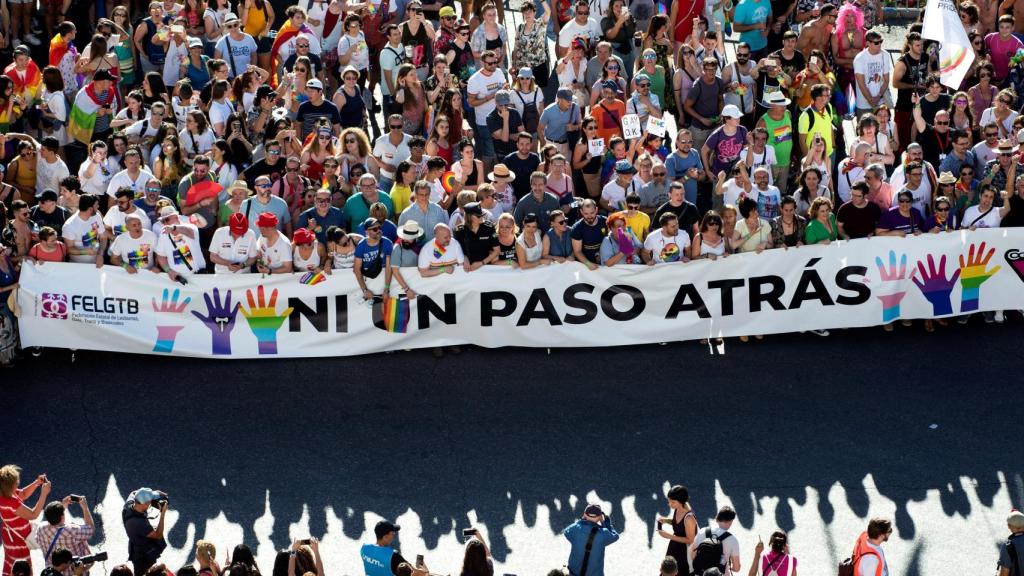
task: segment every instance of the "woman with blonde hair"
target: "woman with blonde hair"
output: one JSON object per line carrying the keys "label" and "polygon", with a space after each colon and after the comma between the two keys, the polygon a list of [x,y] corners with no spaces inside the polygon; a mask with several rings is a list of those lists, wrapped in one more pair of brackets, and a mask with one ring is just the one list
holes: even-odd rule
{"label": "woman with blonde hair", "polygon": [[341,165],[341,176],[342,180],[348,180],[351,167],[361,165],[375,175],[379,175],[379,166],[371,153],[371,146],[366,132],[356,127],[350,127],[342,130],[339,139],[341,146],[341,150],[337,157]]}
{"label": "woman with blonde hair", "polygon": [[[37,519],[42,512],[51,489],[51,485],[44,474],[39,475],[33,482],[23,488],[19,488],[21,468],[15,465],[5,465],[0,470],[0,521],[3,527],[0,531],[4,550],[3,576],[10,576],[14,562],[21,560],[31,563],[28,545],[26,541],[32,531],[31,522]],[[29,509],[24,502],[33,495],[39,488],[39,496],[34,507]]]}
{"label": "woman with blonde hair", "polygon": [[491,264],[495,265],[502,265],[514,268],[518,267],[518,263],[516,257],[516,246],[519,229],[512,214],[506,212],[501,214],[497,220],[499,258]]}

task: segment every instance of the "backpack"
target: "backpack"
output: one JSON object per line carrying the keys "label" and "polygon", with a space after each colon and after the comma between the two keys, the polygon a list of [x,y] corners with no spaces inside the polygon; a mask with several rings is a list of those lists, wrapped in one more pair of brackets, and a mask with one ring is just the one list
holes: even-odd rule
{"label": "backpack", "polygon": [[[809,134],[812,129],[816,121],[817,114],[813,111],[813,106],[809,106],[803,110],[803,114],[808,117],[808,126],[807,130]],[[832,117],[834,113],[831,103],[826,103],[825,109],[829,117]]]}
{"label": "backpack", "polygon": [[723,541],[732,535],[727,531],[723,532],[720,536],[715,536],[711,528],[705,528],[705,539],[695,548],[692,563],[693,574],[703,574],[705,570],[714,567],[724,571],[724,566],[721,561],[724,554]]}

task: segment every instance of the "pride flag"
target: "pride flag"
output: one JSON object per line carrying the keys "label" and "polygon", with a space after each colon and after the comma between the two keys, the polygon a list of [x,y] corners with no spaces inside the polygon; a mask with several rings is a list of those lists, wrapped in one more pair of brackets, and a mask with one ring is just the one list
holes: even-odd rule
{"label": "pride flag", "polygon": [[324,273],[318,271],[316,272],[308,272],[300,278],[300,283],[306,285],[315,285],[320,283],[326,280],[326,277]]}
{"label": "pride flag", "polygon": [[29,104],[39,99],[42,82],[42,78],[40,70],[34,61],[29,60],[23,77],[17,73],[15,62],[10,64],[5,68],[4,74],[12,80],[14,84],[14,89],[13,94],[19,95]]}
{"label": "pride flag", "polygon": [[86,145],[91,143],[98,110],[104,106],[108,106],[115,100],[117,91],[113,89],[109,90],[106,98],[101,101],[95,90],[94,84],[90,83],[80,90],[76,96],[68,121],[67,133],[70,137]]}
{"label": "pride flag", "polygon": [[373,314],[374,325],[378,328],[391,333],[407,333],[410,316],[410,303],[408,299],[404,297],[391,297],[386,295],[382,298],[375,298]]}
{"label": "pride flag", "polygon": [[289,18],[280,29],[274,41],[271,51],[271,68],[270,85],[276,88],[278,84],[277,76],[272,72],[276,70],[284,63],[279,61],[280,51],[281,47],[296,36],[302,33],[308,34],[315,39],[316,37],[314,32],[308,25],[304,23],[298,28],[293,25]]}
{"label": "pride flag", "polygon": [[58,33],[51,39],[49,51],[49,65],[59,67],[61,61],[68,52],[71,51],[77,55],[77,48],[72,44],[70,44]]}

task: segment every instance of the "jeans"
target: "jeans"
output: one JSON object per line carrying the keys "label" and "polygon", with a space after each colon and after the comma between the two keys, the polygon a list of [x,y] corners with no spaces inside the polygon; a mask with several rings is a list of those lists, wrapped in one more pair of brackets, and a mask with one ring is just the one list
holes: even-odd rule
{"label": "jeans", "polygon": [[495,151],[493,138],[486,126],[474,125],[476,148],[476,155],[482,159],[491,159],[495,158]]}

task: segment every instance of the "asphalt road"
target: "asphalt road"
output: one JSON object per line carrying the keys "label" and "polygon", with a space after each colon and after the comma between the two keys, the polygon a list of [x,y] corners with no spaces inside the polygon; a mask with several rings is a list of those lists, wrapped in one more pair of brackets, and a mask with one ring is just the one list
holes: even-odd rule
{"label": "asphalt road", "polygon": [[129,490],[144,485],[167,490],[176,511],[167,562],[184,562],[194,540],[206,534],[223,547],[245,538],[269,569],[273,551],[308,533],[323,538],[330,574],[361,574],[356,550],[380,515],[406,524],[401,543],[408,559],[425,550],[433,571],[457,574],[461,552],[456,536],[469,524],[485,527],[497,562],[507,573],[540,574],[563,563],[569,549],[558,533],[578,516],[588,499],[604,501],[624,538],[609,551],[609,575],[655,571],[666,543],[652,533],[651,518],[666,511],[662,496],[672,482],[686,484],[702,523],[724,502],[735,506],[745,564],[758,534],[766,539],[775,526],[790,531],[803,574],[830,573],[873,513],[894,516],[897,533],[888,547],[894,574],[941,576],[991,570],[1010,506],[1024,504],[1020,428],[1021,321],[987,327],[978,320],[928,335],[917,327],[886,334],[879,329],[839,331],[829,338],[793,334],[745,344],[731,340],[715,355],[693,343],[591,350],[472,349],[437,361],[426,350],[343,359],[219,362],[82,352],[72,364],[67,351],[52,351],[3,373],[4,460],[22,465],[26,479],[47,471],[58,495],[84,493],[98,508],[112,560],[127,554],[117,508]]}

